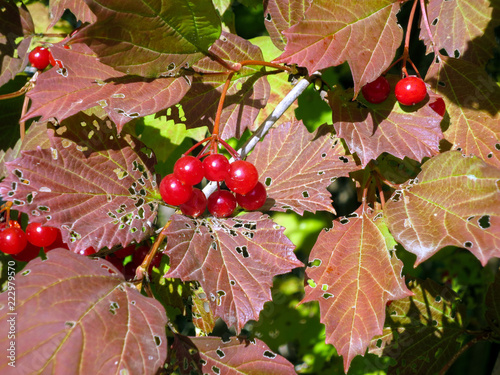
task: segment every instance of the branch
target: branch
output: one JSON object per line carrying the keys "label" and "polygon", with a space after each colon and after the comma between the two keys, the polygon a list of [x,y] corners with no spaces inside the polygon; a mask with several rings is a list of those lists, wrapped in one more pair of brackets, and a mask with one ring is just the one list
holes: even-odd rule
{"label": "branch", "polygon": [[[259,127],[245,144],[237,151],[240,156],[243,159],[265,135],[268,131],[299,96],[303,93],[310,83],[316,79],[321,74],[316,71],[313,75],[306,79],[306,78],[301,79],[290,91],[276,107],[272,113],[268,117]],[[217,182],[210,182],[203,189],[204,194],[208,197],[217,189]],[[235,158],[231,158],[231,163]]]}

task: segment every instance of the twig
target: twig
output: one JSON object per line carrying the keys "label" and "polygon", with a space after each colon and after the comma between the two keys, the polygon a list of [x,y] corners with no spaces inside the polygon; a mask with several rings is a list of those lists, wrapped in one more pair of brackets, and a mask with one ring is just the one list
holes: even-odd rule
{"label": "twig", "polygon": [[475,337],[470,341],[459,349],[453,356],[445,365],[441,370],[438,375],[445,375],[448,370],[459,357],[467,350],[474,345],[480,341],[489,339],[490,333],[488,332],[482,332],[481,334]]}

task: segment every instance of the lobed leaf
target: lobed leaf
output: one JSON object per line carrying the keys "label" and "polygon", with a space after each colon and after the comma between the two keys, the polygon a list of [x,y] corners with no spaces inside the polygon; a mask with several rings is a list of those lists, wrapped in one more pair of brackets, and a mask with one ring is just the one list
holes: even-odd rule
{"label": "lobed leaf", "polygon": [[93,0],[88,2],[90,8],[97,18],[96,22],[80,31],[74,41],[87,43],[97,54],[101,62],[128,74],[149,77],[159,77],[177,74],[181,69],[192,65],[206,54],[209,48],[221,34],[220,19],[211,1],[201,0],[149,0],[126,2],[119,0]]}
{"label": "lobed leaf", "polygon": [[484,70],[469,62],[461,59],[448,58],[442,57],[439,62],[432,64],[427,74],[426,80],[430,81],[436,92],[443,97],[449,116],[448,127],[444,133],[445,139],[452,144],[452,149],[458,149],[466,155],[475,155],[500,169],[500,89],[497,84]]}
{"label": "lobed leaf", "polygon": [[41,121],[55,117],[59,122],[81,111],[100,105],[121,131],[124,124],[135,118],[142,117],[162,110],[178,103],[189,88],[188,82],[182,78],[171,78],[149,79],[125,75],[100,62],[90,49],[85,44],[73,44],[69,50],[59,45],[55,45],[50,49],[55,59],[60,61],[65,65],[63,69],[51,69],[39,76],[36,86],[27,95],[33,103],[23,120],[41,115]]}
{"label": "lobed leaf", "polygon": [[297,64],[307,68],[311,75],[315,71],[342,64],[347,61],[351,69],[354,82],[354,91],[356,95],[363,85],[376,79],[389,67],[402,40],[403,30],[397,25],[396,15],[400,7],[399,2],[395,0],[375,0],[363,3],[363,6],[349,0],[334,1],[326,0],[319,0],[313,2],[307,11],[303,20],[283,33],[287,39],[287,45],[284,53],[275,61],[291,64]]}
{"label": "lobed leaf", "polygon": [[[329,102],[332,109],[334,127],[337,135],[345,140],[351,152],[357,154],[363,167],[383,153],[386,152],[402,159],[407,157],[421,161],[424,157],[438,154],[440,140],[444,138],[440,125],[442,118],[429,105],[430,100],[426,100],[418,105],[410,107],[401,105],[397,102],[393,92],[382,104],[371,104],[358,96],[358,101],[364,105],[351,101],[352,91],[342,92],[339,88],[329,93]],[[398,78],[394,76],[387,76],[392,88],[397,82]]]}
{"label": "lobed leaf", "polygon": [[450,151],[441,154],[429,160],[423,164],[421,173],[414,179],[401,186],[384,208],[384,214],[392,234],[406,249],[417,256],[416,265],[430,257],[444,246],[456,246],[465,248],[472,252],[484,266],[490,258],[500,256],[500,170],[475,157],[465,157],[458,152]]}
{"label": "lobed leaf", "polygon": [[49,5],[49,10],[52,20],[50,24],[47,29],[52,28],[63,15],[66,9],[70,10],[77,19],[83,23],[93,23],[96,21],[96,17],[89,8],[89,7],[84,0],[50,0]]}
{"label": "lobed leaf", "polygon": [[386,326],[382,335],[373,338],[369,351],[378,355],[390,356],[397,361],[397,366],[389,367],[388,375],[398,374],[419,375],[436,374],[455,356],[461,346],[466,331],[463,324],[464,306],[456,307],[458,296],[454,291],[431,280],[421,282],[415,281],[409,281],[409,288],[414,295],[391,303],[387,310]]}
{"label": "lobed leaf", "polygon": [[496,45],[494,29],[500,24],[499,6],[488,0],[458,0],[454,1],[438,0],[429,0],[426,7],[432,40],[427,30],[422,17],[420,28],[420,37],[426,45],[428,54],[433,52],[432,39],[436,45],[438,51],[444,49],[449,56],[463,59],[483,66],[487,61],[493,57],[494,50],[492,46]]}
{"label": "lobed leaf", "polygon": [[182,372],[184,374],[189,374],[189,370],[193,370],[197,373],[209,373],[233,375],[256,374],[296,374],[293,364],[289,362],[283,357],[271,351],[267,345],[259,339],[247,340],[241,338],[233,337],[226,340],[216,337],[189,337],[176,335],[173,349],[178,351],[178,363],[187,363],[189,367]]}
{"label": "lobed leaf", "polygon": [[[142,296],[133,284],[125,282],[119,271],[110,263],[100,258],[90,259],[62,249],[56,249],[49,252],[46,261],[38,258],[30,262],[22,273],[15,275],[15,291],[16,295],[15,314],[11,315],[13,306],[8,301],[8,293],[0,293],[0,328],[6,333],[13,315],[16,323],[16,367],[9,366],[6,360],[0,361],[0,371],[4,374],[58,373],[71,374],[116,374],[120,373],[143,374],[155,374],[166,358],[167,351],[165,331],[167,320],[164,309],[158,301]],[[9,348],[8,334],[0,337],[2,347]]]}
{"label": "lobed leaf", "polygon": [[343,147],[339,139],[332,136],[330,128],[325,125],[321,127],[313,134],[309,133],[301,121],[284,123],[276,128],[271,129],[262,142],[258,143],[251,155],[246,159],[255,165],[259,173],[259,178],[266,188],[268,197],[275,201],[271,210],[280,211],[292,210],[302,215],[306,211],[314,212],[322,210],[334,213],[332,205],[330,192],[326,189],[337,177],[348,176],[349,172],[358,169],[351,157],[346,155]]}
{"label": "lobed leaf", "polygon": [[265,26],[269,34],[271,40],[274,45],[281,50],[284,50],[287,41],[282,32],[293,26],[303,19],[306,11],[310,5],[310,1],[306,0],[269,0],[264,2],[264,14]]}
{"label": "lobed leaf", "polygon": [[341,220],[341,225],[335,223],[331,230],[321,232],[311,252],[306,274],[309,279],[302,302],[319,301],[321,320],[326,329],[326,343],[333,344],[339,354],[344,357],[344,368],[347,373],[352,359],[357,355],[364,355],[371,339],[382,332],[385,315],[385,306],[388,301],[397,300],[411,295],[401,276],[403,263],[393,253],[396,244],[388,229],[380,212],[363,212],[361,208],[357,213]]}
{"label": "lobed leaf", "polygon": [[[2,86],[18,74],[24,70],[28,63],[28,51],[35,28],[30,13],[24,5],[18,7],[14,2],[2,1],[1,5],[0,18],[0,86]],[[21,37],[21,41],[17,40]]]}
{"label": "lobed leaf", "polygon": [[222,219],[211,218],[201,219],[191,219],[181,215],[172,215],[171,223],[167,230],[168,246],[164,253],[170,257],[171,267],[165,276],[180,278],[184,281],[198,281],[209,299],[212,314],[223,319],[229,327],[234,326],[239,332],[248,320],[257,320],[265,302],[271,300],[271,289],[273,276],[286,273],[294,268],[303,266],[293,252],[294,246],[288,238],[283,234],[284,228],[274,223],[269,217],[258,212],[250,212],[234,218]]}
{"label": "lobed leaf", "polygon": [[[263,57],[259,47],[234,34],[223,32],[221,36],[210,48],[210,52],[226,63],[224,65],[210,57],[204,57],[191,68],[202,75],[195,76],[190,89],[181,101],[187,120],[187,128],[206,126],[212,128],[223,87],[228,76],[226,65],[231,65],[247,60],[263,61]],[[220,121],[220,135],[222,139],[226,139],[235,137],[239,138],[248,127],[252,126],[261,108],[265,107],[270,91],[269,84],[261,67],[245,66],[234,75],[225,99]]]}
{"label": "lobed leaf", "polygon": [[[157,191],[156,181],[152,169],[154,165],[154,158],[146,156],[141,150],[142,144],[127,134],[119,136],[109,120],[105,121],[82,113],[62,122],[60,129],[48,131],[51,147],[22,152],[21,157],[6,164],[9,173],[7,177],[0,185],[0,194],[4,200],[12,201],[16,209],[29,215],[30,221],[46,223],[61,229],[64,242],[68,243],[71,249],[77,252],[92,246],[97,250],[105,246],[109,248],[119,244],[125,246],[132,241],[140,241],[150,235],[158,204],[155,198]],[[60,139],[57,134],[65,136]]]}

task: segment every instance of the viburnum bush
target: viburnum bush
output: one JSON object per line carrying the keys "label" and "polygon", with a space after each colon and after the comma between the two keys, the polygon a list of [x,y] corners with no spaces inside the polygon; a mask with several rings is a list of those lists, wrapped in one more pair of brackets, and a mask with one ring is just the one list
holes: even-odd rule
{"label": "viburnum bush", "polygon": [[[500,23],[500,4],[495,0],[375,0],[371,1],[325,0],[142,0],[19,2],[0,0],[0,141],[1,253],[3,290],[0,299],[1,374],[53,373],[58,374],[251,374],[336,373],[340,357],[345,373],[444,374],[469,347],[500,340],[500,277],[495,277],[500,251],[500,89],[494,78],[495,29]],[[262,8],[263,37],[245,38],[242,13],[249,14]],[[356,191],[351,210],[340,202],[342,194],[329,192],[342,181]],[[313,227],[305,238],[299,235],[309,224]]]}

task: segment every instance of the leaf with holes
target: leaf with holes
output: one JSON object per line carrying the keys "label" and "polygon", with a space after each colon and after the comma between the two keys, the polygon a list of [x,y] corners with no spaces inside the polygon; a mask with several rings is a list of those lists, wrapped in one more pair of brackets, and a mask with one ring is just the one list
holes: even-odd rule
{"label": "leaf with holes", "polygon": [[302,121],[291,123],[289,122],[271,130],[264,140],[257,145],[247,160],[255,165],[258,171],[261,182],[266,186],[268,197],[274,201],[273,211],[284,211],[290,209],[302,215],[306,211],[315,212],[319,210],[334,212],[331,202],[331,195],[327,188],[335,178],[348,175],[352,171],[358,169],[352,158],[346,155],[343,147],[339,139],[332,136],[328,126],[321,127],[313,134],[308,132]]}
{"label": "leaf with holes", "polygon": [[76,19],[84,23],[92,23],[96,21],[96,16],[92,13],[87,5],[84,0],[50,0],[49,6],[52,19],[52,21],[47,29],[52,28],[63,15],[66,9],[68,9],[75,15]]}
{"label": "leaf with holes", "polygon": [[[371,160],[386,152],[402,159],[407,157],[421,161],[424,157],[439,154],[439,143],[443,136],[440,124],[443,118],[429,106],[430,99],[413,107],[402,106],[397,102],[393,92],[382,104],[370,104],[359,96],[358,100],[362,105],[352,101],[352,90],[344,92],[339,88],[329,93],[329,101],[333,114],[333,124],[338,136],[344,139],[352,153],[356,152],[364,167]],[[399,79],[395,76],[386,76],[393,87]]]}
{"label": "leaf with holes", "polygon": [[271,40],[274,45],[281,50],[284,50],[286,43],[286,39],[282,32],[293,26],[303,19],[305,12],[310,5],[309,0],[269,0],[264,2],[264,12],[265,26],[269,34]]}
{"label": "leaf with holes", "polygon": [[23,152],[20,158],[6,164],[9,173],[7,177],[0,185],[0,194],[4,200],[12,201],[16,209],[29,215],[31,221],[46,223],[61,229],[64,242],[68,243],[72,250],[79,251],[93,246],[96,250],[106,247],[110,248],[119,244],[125,246],[134,240],[138,242],[150,235],[157,208],[157,189],[155,177],[152,171],[155,160],[141,152],[142,144],[127,134],[118,136],[116,129],[111,122],[81,113],[62,122],[56,133],[64,135],[64,139],[57,136],[52,128],[47,132],[52,146],[47,149],[39,149]]}
{"label": "leaf with holes", "polygon": [[91,10],[97,17],[97,22],[81,30],[75,37],[75,41],[87,43],[97,54],[101,62],[128,74],[149,77],[157,77],[175,74],[182,68],[191,66],[206,54],[221,32],[220,19],[211,1],[201,0],[162,0],[158,1],[146,0],[139,2],[124,2],[120,0],[108,0],[104,3],[95,0],[87,2]]}
{"label": "leaf with holes", "polygon": [[190,374],[189,370],[196,370],[196,373],[233,374],[278,374],[282,375],[289,374],[296,374],[293,364],[289,362],[283,357],[271,351],[267,345],[259,339],[247,340],[234,337],[224,340],[218,337],[191,337],[176,335],[172,350],[176,352],[178,363],[186,363],[189,368],[185,368],[183,374]]}
{"label": "leaf with holes", "polygon": [[466,332],[463,322],[465,311],[463,304],[457,307],[459,296],[446,286],[439,285],[431,280],[421,282],[413,281],[409,282],[409,288],[415,295],[391,303],[387,310],[387,317],[383,334],[374,338],[371,343],[369,352],[394,358],[397,362],[397,366],[389,368],[388,375],[398,374],[419,375],[435,374],[440,373],[445,364],[453,358],[462,346]]}
{"label": "leaf with holes", "polygon": [[234,218],[222,219],[211,218],[199,219],[191,219],[181,215],[172,215],[172,221],[166,232],[168,239],[168,246],[165,252],[170,258],[171,268],[165,277],[178,277],[185,281],[195,280],[200,283],[210,302],[210,309],[214,315],[222,318],[229,327],[234,326],[239,332],[248,320],[257,320],[265,302],[271,300],[271,289],[273,276],[286,273],[295,268],[303,266],[293,252],[294,246],[288,238],[283,234],[284,228],[274,223],[268,216],[258,212],[251,212]]}
{"label": "leaf with holes", "polygon": [[417,256],[416,265],[435,254],[441,248],[447,246],[464,247],[473,253],[484,266],[491,257],[500,257],[500,170],[475,157],[466,157],[455,151],[449,151],[432,158],[423,164],[421,173],[416,178],[401,186],[386,205],[384,211],[391,233],[406,249]]}
{"label": "leaf with holes", "polygon": [[100,105],[117,126],[120,132],[124,124],[135,118],[148,115],[178,103],[189,88],[188,82],[182,78],[147,79],[123,74],[100,62],[90,49],[85,44],[73,44],[71,49],[64,48],[60,45],[52,46],[51,51],[55,59],[61,61],[65,68],[59,69],[51,69],[40,76],[34,89],[26,95],[33,101],[30,109],[23,119],[41,116],[41,120],[46,120],[54,117],[59,121],[84,110]]}
{"label": "leaf with holes", "polygon": [[[0,87],[6,83],[24,70],[28,63],[28,49],[32,39],[31,35],[35,32],[33,21],[30,14],[24,5],[19,7],[13,2],[7,2],[3,1],[1,5],[0,14]],[[17,40],[21,37],[21,41]]]}
{"label": "leaf with holes", "polygon": [[[0,361],[0,371],[5,375],[34,373],[38,372],[68,374],[108,374],[113,373],[154,374],[166,359],[167,349],[165,331],[167,320],[164,309],[158,301],[141,295],[133,284],[126,283],[118,270],[110,263],[102,259],[89,259],[62,249],[54,249],[47,254],[47,260],[35,259],[15,278],[16,288],[16,368],[10,367],[7,361]],[[0,329],[7,333],[11,318],[7,292],[0,295]],[[8,335],[3,335],[0,339],[2,347],[9,348]]]}
{"label": "leaf with holes", "polygon": [[451,143],[453,149],[458,149],[467,155],[475,155],[500,169],[500,89],[497,84],[484,70],[467,61],[451,58],[442,58],[442,62],[431,65],[426,78],[437,93],[443,97],[449,115],[448,128],[444,133],[445,139]]}
{"label": "leaf with holes", "polygon": [[500,7],[497,3],[487,0],[458,0],[454,1],[440,0],[430,0],[426,6],[431,36],[430,36],[422,17],[420,28],[420,37],[427,46],[427,53],[433,52],[432,41],[434,41],[438,51],[444,49],[448,55],[470,61],[479,65],[483,65],[493,57],[494,50],[492,46],[496,45],[494,29],[500,24]]}
{"label": "leaf with holes", "polygon": [[[224,139],[235,137],[239,138],[247,128],[252,125],[259,112],[266,104],[270,92],[269,84],[260,66],[245,66],[234,75],[228,89],[220,119],[220,136]],[[203,126],[212,127],[215,117],[222,90],[227,78],[227,74],[221,74],[229,69],[209,56],[196,63],[192,68],[203,75],[193,78],[192,86],[181,102],[187,119],[188,128]],[[237,63],[247,60],[255,60],[262,61],[263,57],[260,49],[244,39],[233,34],[223,32],[221,36],[210,48],[211,53],[217,56],[231,66]]]}
{"label": "leaf with holes", "polygon": [[396,15],[400,7],[399,2],[395,0],[374,0],[359,6],[359,4],[350,0],[333,1],[329,0],[319,0],[314,2],[306,12],[304,20],[287,30],[283,32],[288,41],[285,51],[276,61],[306,67],[310,73],[330,67],[339,65],[347,61],[351,69],[354,82],[354,90],[357,94],[363,85],[374,80],[380,76],[383,71],[389,67],[402,40],[403,30],[397,24]]}
{"label": "leaf with holes", "polygon": [[372,337],[382,333],[385,314],[385,306],[388,301],[397,300],[411,295],[401,276],[403,263],[393,254],[396,243],[390,234],[382,216],[382,212],[363,212],[361,209],[350,217],[342,219],[340,225],[336,222],[331,230],[321,232],[309,256],[309,266],[306,270],[306,274],[309,279],[302,302],[319,301],[321,322],[325,324],[326,332],[326,342],[334,345],[338,353],[344,357],[344,370],[347,371],[353,358],[357,355],[364,355]]}

